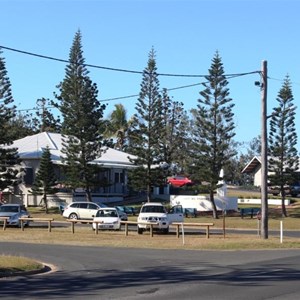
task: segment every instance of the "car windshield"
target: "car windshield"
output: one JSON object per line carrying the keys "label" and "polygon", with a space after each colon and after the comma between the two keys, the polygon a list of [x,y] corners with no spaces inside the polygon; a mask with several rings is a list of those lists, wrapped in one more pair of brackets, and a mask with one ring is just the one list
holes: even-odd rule
{"label": "car windshield", "polygon": [[118,217],[117,212],[113,210],[99,210],[97,213],[97,217]]}
{"label": "car windshield", "polygon": [[0,206],[0,212],[16,212],[16,214],[19,210],[18,211],[18,206],[6,206],[2,205],[4,206]]}
{"label": "car windshield", "polygon": [[166,211],[164,207],[162,206],[150,205],[146,205],[148,206],[143,206],[141,212],[146,213],[166,213]]}

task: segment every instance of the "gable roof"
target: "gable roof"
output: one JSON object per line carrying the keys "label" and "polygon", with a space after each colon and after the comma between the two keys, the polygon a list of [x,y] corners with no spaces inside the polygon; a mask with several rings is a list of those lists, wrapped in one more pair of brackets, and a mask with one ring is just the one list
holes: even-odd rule
{"label": "gable roof", "polygon": [[245,167],[242,171],[242,173],[253,173],[255,169],[256,170],[260,165],[261,167],[261,157],[257,156],[254,156],[251,160]]}
{"label": "gable roof", "polygon": [[[259,156],[254,156],[251,160],[245,167],[242,171],[242,173],[254,173],[254,171],[258,170],[261,166],[261,157]],[[295,171],[296,172],[300,172],[300,167]],[[299,160],[299,167],[300,165],[300,158]],[[269,160],[269,157],[268,158]]]}
{"label": "gable roof", "polygon": [[[61,164],[61,158],[65,155],[61,152],[62,146],[62,135],[58,133],[43,132],[37,134],[25,137],[21,139],[15,140],[12,145],[9,146],[9,148],[17,148],[19,156],[22,160],[41,159],[44,150],[48,145],[51,155],[52,163]],[[135,156],[129,154],[124,152],[107,147],[103,147],[103,151],[101,156],[94,161],[95,163],[103,165],[103,167],[118,167],[122,168],[133,167],[134,165],[129,159],[128,157],[135,158]]]}

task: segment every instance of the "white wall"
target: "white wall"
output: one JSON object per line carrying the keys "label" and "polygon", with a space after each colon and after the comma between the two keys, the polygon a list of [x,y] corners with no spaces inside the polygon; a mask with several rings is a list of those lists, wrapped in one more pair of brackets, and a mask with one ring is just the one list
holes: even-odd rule
{"label": "white wall", "polygon": [[[212,211],[212,206],[210,201],[209,201],[207,196],[201,196],[179,195],[170,195],[170,204],[173,205],[182,205],[183,208],[194,208],[198,211]],[[215,203],[218,211],[219,210],[223,210],[224,208],[227,210],[236,210],[238,209],[237,202],[237,198],[227,198],[225,197],[223,198],[215,196]]]}
{"label": "white wall", "polygon": [[[238,203],[241,204],[261,204],[261,199],[238,199]],[[271,205],[281,205],[281,199],[268,199],[268,204]],[[290,205],[290,200],[286,199],[285,200],[285,205]]]}
{"label": "white wall", "polygon": [[260,168],[255,172],[254,177],[254,186],[260,187],[261,185],[261,168]]}

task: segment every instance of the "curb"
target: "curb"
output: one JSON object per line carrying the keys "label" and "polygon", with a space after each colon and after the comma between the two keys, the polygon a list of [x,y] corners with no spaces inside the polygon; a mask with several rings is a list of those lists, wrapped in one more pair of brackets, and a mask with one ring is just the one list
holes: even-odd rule
{"label": "curb", "polygon": [[55,268],[47,265],[42,265],[44,266],[40,269],[37,269],[29,271],[20,271],[5,273],[0,273],[0,279],[11,277],[24,276],[29,276],[33,275],[42,274],[50,272],[55,271]]}

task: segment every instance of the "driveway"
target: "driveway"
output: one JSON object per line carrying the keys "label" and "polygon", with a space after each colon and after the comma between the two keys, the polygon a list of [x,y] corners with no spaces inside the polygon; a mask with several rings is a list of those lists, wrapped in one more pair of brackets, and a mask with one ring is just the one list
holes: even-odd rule
{"label": "driveway", "polygon": [[1,253],[31,257],[57,266],[57,271],[47,274],[0,279],[0,287],[1,299],[122,299],[209,299],[297,299],[300,293],[300,250],[226,251],[157,250],[139,249],[49,245],[0,242]]}

